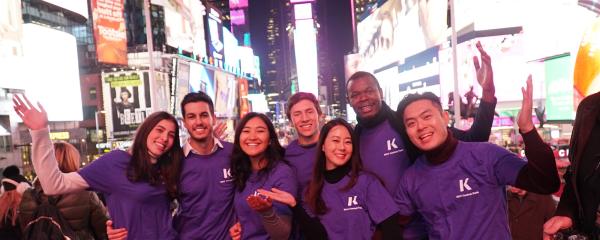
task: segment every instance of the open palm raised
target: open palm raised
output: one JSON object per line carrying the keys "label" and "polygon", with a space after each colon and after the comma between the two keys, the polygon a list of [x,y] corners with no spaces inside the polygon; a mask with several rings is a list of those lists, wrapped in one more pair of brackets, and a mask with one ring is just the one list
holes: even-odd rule
{"label": "open palm raised", "polygon": [[34,107],[30,102],[28,98],[23,94],[21,98],[18,95],[14,95],[13,98],[14,109],[17,115],[22,119],[24,124],[31,130],[38,130],[44,128],[46,128],[48,124],[48,120],[47,113],[43,107],[38,101],[37,105],[39,110]]}

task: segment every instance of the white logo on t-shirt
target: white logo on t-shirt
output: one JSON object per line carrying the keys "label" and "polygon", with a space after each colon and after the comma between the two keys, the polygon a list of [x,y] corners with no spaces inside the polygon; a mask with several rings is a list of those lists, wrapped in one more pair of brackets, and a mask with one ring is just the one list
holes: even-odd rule
{"label": "white logo on t-shirt", "polygon": [[347,204],[348,208],[345,208],[342,210],[346,211],[362,209],[362,208],[359,204],[357,200],[357,196],[351,196],[349,197],[348,198],[348,202]]}
{"label": "white logo on t-shirt", "polygon": [[219,182],[221,183],[230,182],[234,180],[232,180],[231,169],[229,168],[224,168],[222,169],[223,173],[223,179],[225,179]]}
{"label": "white logo on t-shirt", "polygon": [[397,138],[391,138],[393,139],[389,139],[386,141],[387,147],[388,152],[384,153],[384,156],[387,156],[398,153],[403,151],[403,149],[397,149],[399,148],[397,144],[395,143],[396,139]]}
{"label": "white logo on t-shirt", "polygon": [[[472,189],[472,187],[468,184],[469,178],[464,178],[466,179],[460,179],[458,183],[459,183],[459,189],[461,193],[465,191],[471,191]],[[464,194],[460,194],[456,196],[457,200],[459,198],[467,197],[480,194],[479,193],[479,191],[475,191],[473,192],[469,192]]]}

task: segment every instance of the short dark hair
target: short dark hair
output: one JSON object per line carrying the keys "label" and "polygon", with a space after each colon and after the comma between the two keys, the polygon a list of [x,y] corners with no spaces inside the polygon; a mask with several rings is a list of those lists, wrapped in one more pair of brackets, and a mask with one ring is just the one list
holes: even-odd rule
{"label": "short dark hair", "polygon": [[290,119],[291,121],[291,110],[294,105],[303,100],[307,100],[311,102],[312,102],[318,113],[321,116],[322,112],[317,99],[314,94],[306,92],[297,92],[290,97],[288,101],[287,110],[286,114],[289,120]]}
{"label": "short dark hair", "polygon": [[444,111],[442,107],[440,99],[438,96],[431,92],[426,92],[422,93],[412,93],[407,95],[402,99],[398,105],[396,112],[397,117],[398,119],[401,123],[403,128],[405,127],[404,124],[404,118],[403,118],[406,107],[412,103],[419,100],[428,100],[432,102],[434,106],[436,106],[440,112],[441,114]]}
{"label": "short dark hair", "polygon": [[204,92],[200,91],[196,92],[191,92],[185,95],[180,105],[181,109],[182,115],[185,116],[185,110],[184,106],[189,103],[198,102],[203,102],[207,103],[212,114],[214,115],[214,105],[212,100],[209,95]]}
{"label": "short dark hair", "polygon": [[351,81],[363,78],[370,78],[376,85],[378,89],[382,89],[381,88],[376,77],[372,74],[368,72],[362,71],[358,71],[356,72],[350,76],[346,82],[345,87],[347,91],[348,86]]}

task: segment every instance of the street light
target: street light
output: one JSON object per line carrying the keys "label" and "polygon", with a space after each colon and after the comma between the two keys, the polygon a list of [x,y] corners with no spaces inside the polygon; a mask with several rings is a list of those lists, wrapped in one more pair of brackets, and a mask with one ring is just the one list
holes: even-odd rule
{"label": "street light", "polygon": [[[103,109],[102,111],[95,111],[95,118],[96,136],[96,143],[97,145],[100,141],[99,127],[98,118],[98,114],[101,113],[103,114],[106,113]],[[97,147],[98,151],[98,154],[102,153],[101,152],[100,148]]]}

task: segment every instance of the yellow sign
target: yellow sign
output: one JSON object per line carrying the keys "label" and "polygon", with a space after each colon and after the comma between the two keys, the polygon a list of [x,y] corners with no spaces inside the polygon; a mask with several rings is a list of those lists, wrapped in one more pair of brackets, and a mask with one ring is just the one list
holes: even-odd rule
{"label": "yellow sign", "polygon": [[50,134],[50,138],[53,140],[66,140],[70,139],[70,137],[69,132],[51,132]]}

